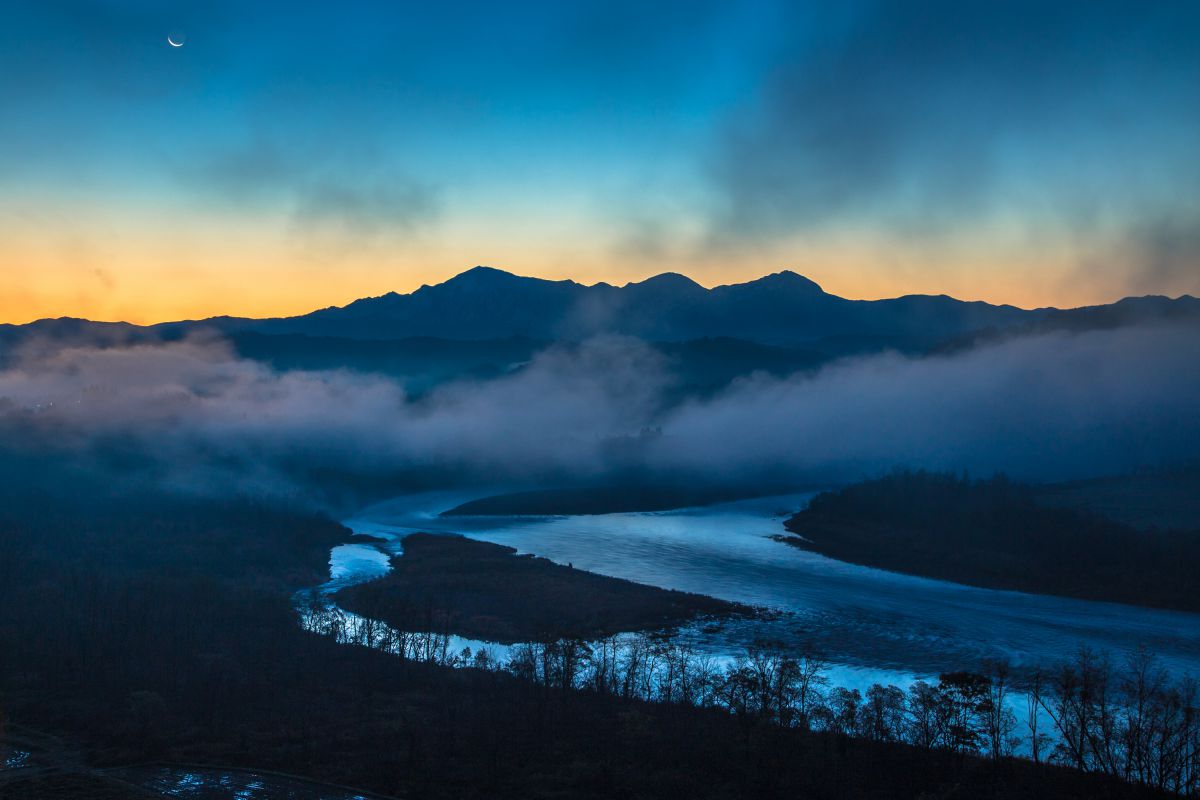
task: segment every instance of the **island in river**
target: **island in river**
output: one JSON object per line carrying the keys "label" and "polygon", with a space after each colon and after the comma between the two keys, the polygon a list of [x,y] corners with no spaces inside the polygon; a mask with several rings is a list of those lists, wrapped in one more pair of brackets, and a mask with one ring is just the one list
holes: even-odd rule
{"label": "island in river", "polygon": [[1065,596],[1195,612],[1200,611],[1200,588],[1195,579],[1195,565],[1200,562],[1200,531],[1153,528],[1141,530],[1111,518],[1076,509],[1050,506],[1041,501],[1035,488],[999,477],[981,481],[937,473],[903,471],[815,496],[807,507],[786,521],[785,528],[796,536],[782,537],[786,542],[843,561],[899,572],[984,587]]}
{"label": "island in river", "polygon": [[663,589],[581,570],[529,555],[519,555],[513,548],[456,536],[413,533],[402,539],[403,555],[392,559],[392,571],[381,578],[337,592],[338,604],[352,612],[383,621],[400,630],[440,632],[504,643],[562,638],[593,639],[630,631],[651,631],[675,626],[703,617],[747,616],[756,613],[753,608],[697,594]]}

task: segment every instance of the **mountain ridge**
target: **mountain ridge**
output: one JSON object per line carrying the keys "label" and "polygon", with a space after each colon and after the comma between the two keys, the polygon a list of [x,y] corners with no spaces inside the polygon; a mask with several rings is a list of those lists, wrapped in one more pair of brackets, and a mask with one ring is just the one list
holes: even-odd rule
{"label": "mountain ridge", "polygon": [[1200,301],[1188,295],[1127,297],[1113,303],[1067,309],[1048,307],[1029,309],[977,300],[965,301],[943,294],[911,294],[879,300],[855,300],[828,293],[817,282],[787,268],[751,281],[706,287],[680,273],[666,272],[619,286],[523,276],[487,266],[476,266],[438,284],[426,284],[409,293],[390,292],[293,316],[264,318],[222,316],[141,326],[118,322],[94,322],[67,317],[40,320],[20,326],[0,325],[0,332],[43,330],[53,337],[80,335],[86,329],[112,336],[124,331],[148,331],[174,338],[194,332],[281,334],[386,341],[425,337],[464,340],[486,340],[520,337],[542,340],[581,340],[595,335],[616,334],[664,342],[726,337],[775,346],[798,346],[821,340],[867,340],[905,351],[925,351],[943,344],[1013,331],[1107,327],[1153,319],[1200,318]]}

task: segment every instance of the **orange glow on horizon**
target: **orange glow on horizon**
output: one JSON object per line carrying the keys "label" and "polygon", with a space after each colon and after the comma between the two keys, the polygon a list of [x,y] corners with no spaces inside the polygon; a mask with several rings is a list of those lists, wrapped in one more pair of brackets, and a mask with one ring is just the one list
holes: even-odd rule
{"label": "orange glow on horizon", "polygon": [[522,275],[590,284],[603,281],[619,285],[665,272],[680,272],[706,286],[744,282],[787,268],[807,276],[832,294],[854,299],[876,299],[922,293],[1030,307],[1086,305],[1111,302],[1130,294],[1195,292],[1193,287],[1131,287],[1105,271],[1080,272],[1077,252],[1045,246],[1034,259],[1001,236],[984,233],[939,252],[908,252],[867,236],[786,244],[731,254],[683,248],[654,259],[623,254],[611,238],[582,220],[559,221],[545,230],[533,230],[534,223],[500,216],[458,222],[431,239],[354,241],[313,239],[276,217],[246,219],[141,209],[118,211],[106,219],[98,202],[75,211],[62,207],[52,220],[0,209],[0,260],[6,287],[0,298],[0,322],[26,323],[40,318],[66,316],[141,324],[226,315],[252,317],[292,316],[392,291],[407,292],[445,280],[480,263]]}
{"label": "orange glow on horizon", "polygon": [[[63,270],[29,260],[8,275],[6,290],[0,298],[0,322],[21,324],[44,318],[64,316],[142,324],[217,316],[270,317],[297,315],[393,291],[407,294],[425,284],[437,284],[475,265],[478,261],[420,259],[385,265],[372,262],[342,263],[326,271],[315,265],[291,264],[260,255],[219,259],[220,270],[204,266],[198,257],[180,266],[148,261],[130,262],[122,268],[82,263]],[[953,272],[929,276],[832,261],[806,268],[805,264],[752,262],[716,267],[701,263],[693,271],[672,262],[661,267],[598,265],[572,271],[553,260],[549,263],[496,261],[487,264],[520,275],[593,284],[602,281],[619,285],[644,279],[666,271],[679,272],[708,287],[751,280],[788,268],[818,282],[826,292],[853,299],[879,299],[908,294],[946,294],[962,299],[1011,304],[1027,308],[1049,305],[1072,306],[1110,302],[1122,296],[1097,286],[1093,292],[1054,296],[1047,282],[1027,283],[1008,272],[985,279]]]}

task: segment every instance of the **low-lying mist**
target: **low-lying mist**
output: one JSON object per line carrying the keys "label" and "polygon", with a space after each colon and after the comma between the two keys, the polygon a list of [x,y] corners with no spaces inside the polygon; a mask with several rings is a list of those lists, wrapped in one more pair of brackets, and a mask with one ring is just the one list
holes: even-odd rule
{"label": "low-lying mist", "polygon": [[846,480],[897,465],[1008,474],[1037,481],[1082,478],[1191,459],[1200,454],[1200,328],[1146,327],[1019,338],[948,355],[917,358],[891,354],[849,359],[789,379],[758,375],[736,381],[716,395],[672,403],[677,382],[670,362],[640,341],[605,336],[576,347],[551,347],[505,377],[488,380],[458,380],[413,398],[392,378],[347,371],[278,371],[238,356],[216,339],[111,348],[27,348],[0,375],[0,446],[7,450],[189,491],[257,493],[324,504],[356,502],[413,488],[537,485],[624,479],[770,485]]}

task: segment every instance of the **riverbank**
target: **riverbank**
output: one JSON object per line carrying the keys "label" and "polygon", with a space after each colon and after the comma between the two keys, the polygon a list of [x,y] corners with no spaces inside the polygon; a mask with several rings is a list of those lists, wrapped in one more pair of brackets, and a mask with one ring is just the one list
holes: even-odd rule
{"label": "riverbank", "polygon": [[402,539],[403,556],[393,558],[391,572],[382,578],[342,590],[335,595],[340,606],[352,612],[383,621],[400,630],[439,632],[504,643],[562,638],[592,639],[633,631],[650,631],[676,626],[703,617],[747,617],[757,613],[751,607],[691,593],[668,590],[559,565],[547,559],[518,554],[514,548],[453,536],[415,533]]}

